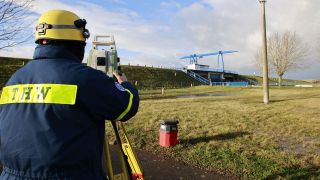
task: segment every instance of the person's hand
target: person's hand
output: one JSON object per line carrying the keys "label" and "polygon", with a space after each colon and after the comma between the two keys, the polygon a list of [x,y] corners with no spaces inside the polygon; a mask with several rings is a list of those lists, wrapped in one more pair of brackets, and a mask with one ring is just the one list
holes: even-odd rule
{"label": "person's hand", "polygon": [[113,72],[113,74],[116,78],[119,83],[121,84],[122,82],[126,82],[127,80],[127,79],[124,73],[121,73],[121,74],[117,71],[118,72]]}

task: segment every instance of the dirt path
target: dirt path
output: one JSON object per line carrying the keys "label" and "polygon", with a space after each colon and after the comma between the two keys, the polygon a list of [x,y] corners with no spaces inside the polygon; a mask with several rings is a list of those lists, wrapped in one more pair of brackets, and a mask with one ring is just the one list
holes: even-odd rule
{"label": "dirt path", "polygon": [[[216,172],[207,171],[187,165],[181,162],[174,161],[173,159],[164,158],[145,151],[136,149],[137,155],[143,169],[146,180],[231,180],[232,178],[220,174]],[[121,172],[119,161],[116,154],[119,154],[115,150],[115,146],[111,145],[110,149],[112,156],[112,161],[115,173],[117,174]]]}
{"label": "dirt path", "polygon": [[166,159],[141,150],[136,150],[138,157],[142,167],[145,174],[145,179],[148,180],[150,179],[155,180],[194,180],[192,179],[199,180],[219,180],[232,179],[232,178],[224,176],[215,172],[210,172],[193,167],[187,165],[181,162],[178,162],[171,159]]}

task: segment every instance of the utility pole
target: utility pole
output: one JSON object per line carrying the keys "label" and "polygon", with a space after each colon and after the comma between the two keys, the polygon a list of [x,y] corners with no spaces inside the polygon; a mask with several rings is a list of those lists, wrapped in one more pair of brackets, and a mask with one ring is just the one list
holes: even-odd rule
{"label": "utility pole", "polygon": [[269,102],[269,90],[268,73],[268,65],[267,46],[266,29],[266,23],[265,10],[265,6],[266,0],[259,0],[259,1],[261,5],[261,9],[262,25],[262,47],[263,65],[263,96],[264,94],[263,101],[266,104],[270,103]]}

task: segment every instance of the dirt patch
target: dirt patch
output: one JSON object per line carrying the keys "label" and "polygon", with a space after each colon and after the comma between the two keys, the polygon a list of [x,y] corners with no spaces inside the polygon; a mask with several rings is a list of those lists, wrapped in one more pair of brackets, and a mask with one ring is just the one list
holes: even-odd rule
{"label": "dirt patch", "polygon": [[[306,137],[302,140],[297,142],[297,141],[281,138],[278,141],[279,146],[285,151],[296,154],[307,155],[308,155],[311,153],[318,155],[320,155],[320,148],[319,150],[320,144],[320,138],[314,138]],[[307,147],[309,148],[306,148]]]}
{"label": "dirt patch", "polygon": [[155,155],[145,151],[140,150],[136,150],[136,152],[142,167],[145,174],[145,179],[161,180],[163,179],[167,180],[172,179],[172,180],[197,179],[209,180],[216,179],[221,179],[225,180],[229,179],[233,179],[233,178],[222,175],[217,172],[211,171],[207,171],[203,170],[193,167],[187,165],[181,162],[174,161],[174,160],[161,157]]}
{"label": "dirt patch", "polygon": [[231,96],[235,94],[226,93],[222,92],[218,92],[216,93],[211,93],[203,94],[199,94],[183,95],[175,97],[177,98],[192,98],[203,97],[218,96]]}

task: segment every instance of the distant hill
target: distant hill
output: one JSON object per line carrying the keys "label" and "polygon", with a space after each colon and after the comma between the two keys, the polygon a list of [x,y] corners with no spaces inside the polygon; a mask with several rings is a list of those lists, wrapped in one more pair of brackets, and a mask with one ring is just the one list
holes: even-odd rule
{"label": "distant hill", "polygon": [[[287,85],[304,84],[309,84],[312,83],[307,81],[301,80],[297,80],[287,79],[283,79],[282,82],[283,85]],[[242,76],[248,79],[256,81],[257,83],[261,85],[263,81],[263,78],[260,76],[243,75]],[[269,78],[269,81],[270,85],[277,85],[278,81],[278,78]]]}
{"label": "distant hill", "polygon": [[318,80],[304,80],[310,83],[319,84],[320,84],[320,79]]}
{"label": "distant hill", "polygon": [[11,66],[9,65],[19,66],[19,65],[21,66],[25,64],[29,61],[30,61],[30,59],[22,58],[5,57],[0,57],[0,67],[5,66]]}
{"label": "distant hill", "polygon": [[11,76],[15,71],[24,65],[30,60],[28,59],[18,58],[4,57],[0,57],[0,87],[3,87],[5,83]]}
{"label": "distant hill", "polygon": [[167,88],[171,88],[190,87],[192,83],[193,86],[202,84],[188,76],[183,72],[179,70],[169,69],[165,69],[152,67],[136,66],[130,66],[124,65],[123,67],[122,65],[122,70],[126,75],[128,77],[128,81],[129,81],[140,89],[155,89],[163,87]]}
{"label": "distant hill", "polygon": [[[202,85],[198,81],[188,76],[183,72],[178,70],[161,68],[154,67],[136,66],[123,65],[122,68],[123,72],[127,75],[129,81],[133,84],[139,89],[158,89],[163,87],[166,88],[173,88],[190,87],[192,83],[193,86]],[[0,87],[3,87],[5,83],[11,76],[14,72],[28,62],[30,60],[26,59],[18,58],[0,57]],[[239,75],[239,78],[244,81],[248,81],[251,86],[255,84],[260,85],[262,84],[262,77],[260,76]],[[308,81],[298,80],[283,79],[283,85],[307,84],[314,83],[320,83],[320,80],[315,80],[312,82]],[[276,85],[278,81],[278,78],[270,78],[269,81],[270,85]]]}
{"label": "distant hill", "polygon": [[[192,83],[193,87],[194,86],[202,84],[188,76],[183,72],[178,70],[170,69],[165,69],[153,67],[135,66],[131,66],[123,65],[122,70],[127,76],[129,81],[133,84],[139,89],[158,89],[163,87],[166,88],[173,88],[190,87]],[[28,59],[12,58],[4,57],[0,57],[0,87],[3,87],[4,85],[14,72],[25,64],[29,61]]]}

